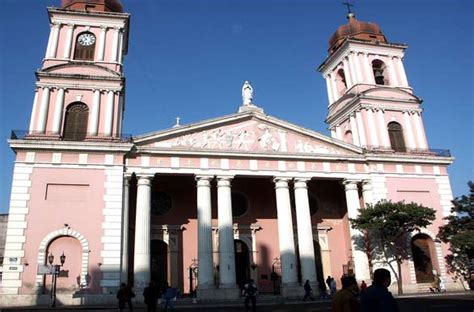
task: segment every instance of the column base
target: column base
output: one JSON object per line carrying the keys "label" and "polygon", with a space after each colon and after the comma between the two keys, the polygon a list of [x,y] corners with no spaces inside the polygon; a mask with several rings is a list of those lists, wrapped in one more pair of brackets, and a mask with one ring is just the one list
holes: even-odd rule
{"label": "column base", "polygon": [[[299,297],[303,298],[304,294],[304,287],[296,284],[287,284],[281,286],[281,295],[286,298],[299,298]],[[314,292],[314,287],[313,289],[313,294]]]}

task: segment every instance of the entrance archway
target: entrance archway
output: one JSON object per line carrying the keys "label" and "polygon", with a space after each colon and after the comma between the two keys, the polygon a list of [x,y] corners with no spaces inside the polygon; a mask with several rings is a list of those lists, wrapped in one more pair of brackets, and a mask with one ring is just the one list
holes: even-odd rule
{"label": "entrance archway", "polygon": [[168,283],[169,285],[168,275],[169,277],[169,272],[168,245],[164,242],[160,240],[151,240],[150,251],[151,255],[150,260],[151,276],[151,280],[155,282],[158,288],[161,289]]}
{"label": "entrance archway", "polygon": [[432,259],[435,259],[434,244],[430,236],[421,233],[414,236],[411,241],[411,248],[415,270],[416,278],[417,283],[428,283],[433,281],[433,269],[436,269]]}
{"label": "entrance archway", "polygon": [[250,256],[249,249],[245,242],[241,240],[234,240],[235,256],[236,280],[236,281],[240,288],[244,287],[245,283],[247,283],[250,277]]}

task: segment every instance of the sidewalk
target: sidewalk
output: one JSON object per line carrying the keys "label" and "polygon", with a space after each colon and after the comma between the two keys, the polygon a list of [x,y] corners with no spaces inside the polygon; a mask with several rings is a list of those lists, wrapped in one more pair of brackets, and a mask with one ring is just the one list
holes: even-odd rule
{"label": "sidewalk", "polygon": [[[54,308],[47,306],[21,307],[10,307],[0,308],[0,312],[9,311],[9,312],[18,311],[30,311],[34,312],[39,311],[55,311],[59,312],[68,311],[117,312],[117,306],[112,304],[108,305],[61,306]],[[214,308],[221,307],[224,309],[236,307],[243,307],[244,299],[230,300],[200,301],[194,304],[191,298],[179,298],[175,305],[175,309],[179,311],[186,310],[192,311],[194,310],[205,311],[206,308]],[[302,302],[302,298],[285,298],[274,295],[260,295],[258,299],[258,306],[265,306],[288,305],[313,305],[317,303],[321,306],[330,306],[331,299]],[[464,292],[432,293],[415,293],[400,295],[394,295],[396,299],[409,298],[434,297],[465,296],[474,296],[473,292]],[[134,302],[135,311],[139,312],[146,311],[145,304]]]}

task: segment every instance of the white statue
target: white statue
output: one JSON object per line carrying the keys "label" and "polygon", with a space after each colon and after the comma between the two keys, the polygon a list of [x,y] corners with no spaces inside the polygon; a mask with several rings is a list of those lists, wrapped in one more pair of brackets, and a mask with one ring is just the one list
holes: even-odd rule
{"label": "white statue", "polygon": [[253,89],[249,82],[250,81],[245,81],[243,86],[242,89],[242,93],[243,105],[248,105],[252,104],[253,96]]}

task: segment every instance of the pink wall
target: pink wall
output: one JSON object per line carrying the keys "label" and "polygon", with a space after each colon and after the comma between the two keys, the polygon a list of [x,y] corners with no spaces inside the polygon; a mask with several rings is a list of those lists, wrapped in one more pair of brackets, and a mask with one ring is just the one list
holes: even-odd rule
{"label": "pink wall", "polygon": [[[89,243],[90,254],[89,265],[93,288],[97,291],[101,275],[97,272],[95,264],[101,261],[100,253],[102,246],[100,239],[102,232],[101,226],[103,218],[102,211],[104,204],[103,200],[105,176],[103,170],[87,170],[39,168],[35,168],[31,176],[32,184],[30,190],[29,213],[25,219],[30,226],[26,229],[25,260],[30,265],[25,270],[22,278],[24,282],[20,293],[30,293],[30,286],[35,285],[39,243],[50,233],[64,228],[64,224],[68,224],[70,228],[82,234]],[[81,265],[81,258],[72,256],[67,258],[67,263],[64,268],[76,272]],[[76,254],[75,247],[70,252]],[[89,222],[93,219],[97,222]]]}

